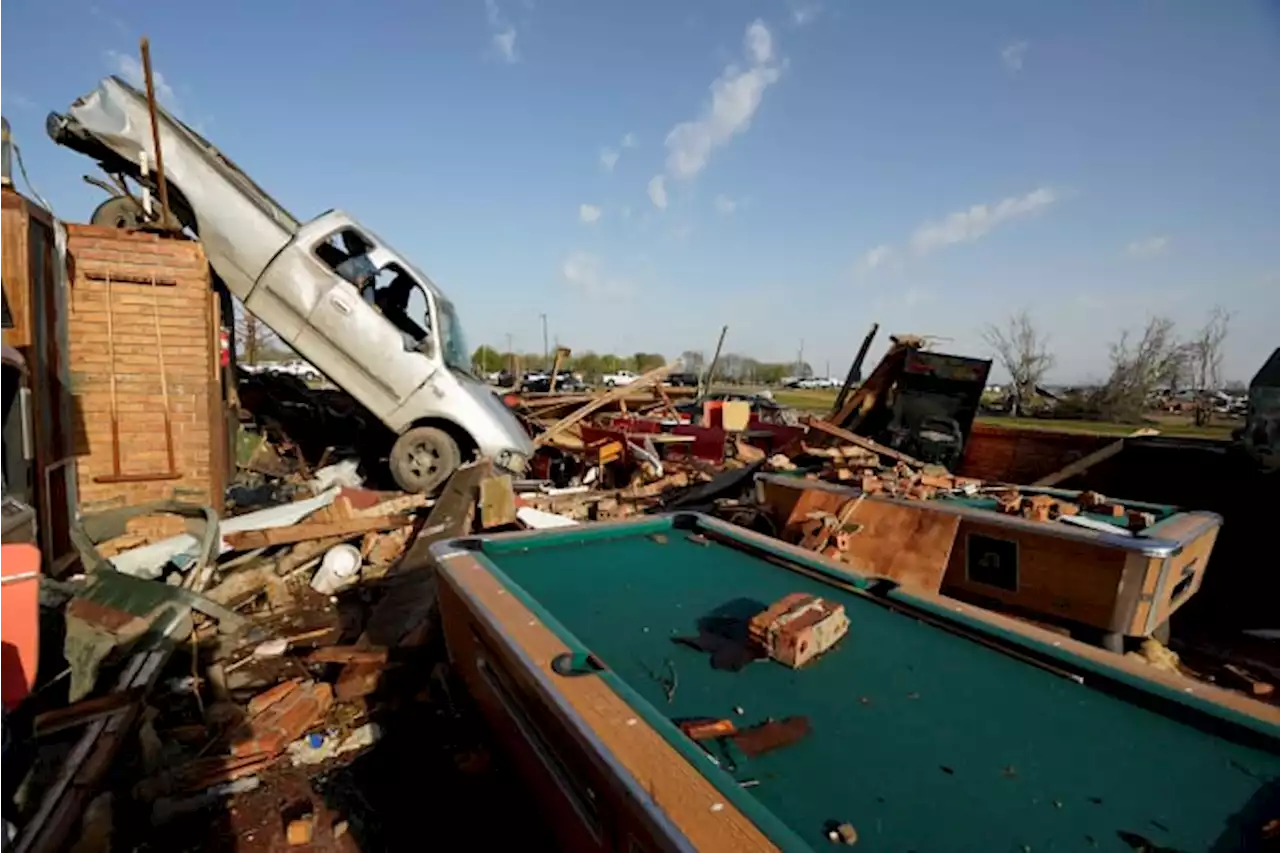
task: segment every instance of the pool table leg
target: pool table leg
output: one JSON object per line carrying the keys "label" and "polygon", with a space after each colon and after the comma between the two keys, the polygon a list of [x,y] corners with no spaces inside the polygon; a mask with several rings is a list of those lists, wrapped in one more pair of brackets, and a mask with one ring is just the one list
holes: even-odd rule
{"label": "pool table leg", "polygon": [[1125,634],[1117,632],[1103,632],[1100,637],[1100,645],[1107,650],[1119,654],[1124,654],[1125,650]]}

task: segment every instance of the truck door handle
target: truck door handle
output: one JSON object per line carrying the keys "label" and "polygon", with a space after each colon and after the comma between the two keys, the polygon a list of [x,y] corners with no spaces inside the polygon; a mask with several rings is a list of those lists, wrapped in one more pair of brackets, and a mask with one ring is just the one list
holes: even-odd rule
{"label": "truck door handle", "polygon": [[341,297],[333,296],[330,299],[331,303],[336,309],[342,313],[347,314],[351,314],[351,309],[350,305],[340,298]]}

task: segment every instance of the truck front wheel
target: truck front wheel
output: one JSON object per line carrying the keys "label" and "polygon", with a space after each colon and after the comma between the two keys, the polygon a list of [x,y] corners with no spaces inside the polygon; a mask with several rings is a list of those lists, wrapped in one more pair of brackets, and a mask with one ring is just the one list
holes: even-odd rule
{"label": "truck front wheel", "polygon": [[435,427],[422,426],[410,429],[396,441],[390,453],[389,464],[392,475],[399,487],[407,492],[431,494],[439,490],[459,466],[461,462],[461,455],[457,442],[446,432]]}

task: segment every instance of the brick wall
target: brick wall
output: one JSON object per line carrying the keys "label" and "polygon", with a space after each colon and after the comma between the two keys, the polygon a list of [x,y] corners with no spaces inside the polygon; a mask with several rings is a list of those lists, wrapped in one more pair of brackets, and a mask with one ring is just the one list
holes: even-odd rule
{"label": "brick wall", "polygon": [[[216,415],[219,394],[214,331],[214,313],[207,261],[199,243],[99,226],[68,224],[68,259],[71,290],[68,337],[80,508],[82,512],[173,497],[220,507],[221,478],[216,476],[216,443],[224,440]],[[162,345],[176,467],[181,478],[106,484],[95,479],[113,473],[111,375],[115,375],[121,473],[154,474],[168,471],[160,349]],[[110,295],[112,335],[108,335],[108,291]]]}

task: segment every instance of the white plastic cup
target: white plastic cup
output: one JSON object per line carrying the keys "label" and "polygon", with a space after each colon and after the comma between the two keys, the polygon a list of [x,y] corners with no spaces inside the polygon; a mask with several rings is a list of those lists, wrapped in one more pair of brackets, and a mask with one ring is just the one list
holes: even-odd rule
{"label": "white plastic cup", "polygon": [[313,589],[324,595],[330,595],[350,584],[359,573],[362,562],[360,551],[351,544],[340,544],[333,547],[326,552],[319,567],[313,576],[310,584]]}

